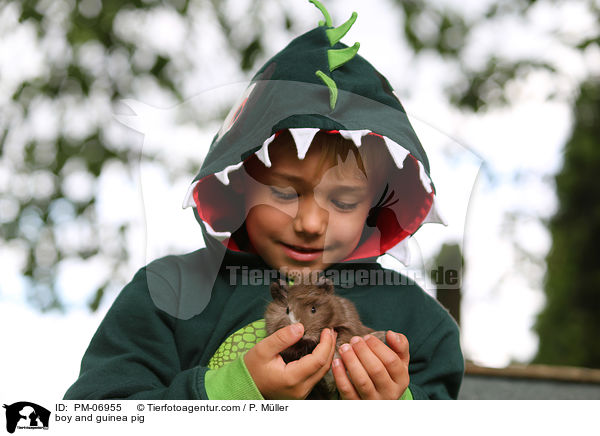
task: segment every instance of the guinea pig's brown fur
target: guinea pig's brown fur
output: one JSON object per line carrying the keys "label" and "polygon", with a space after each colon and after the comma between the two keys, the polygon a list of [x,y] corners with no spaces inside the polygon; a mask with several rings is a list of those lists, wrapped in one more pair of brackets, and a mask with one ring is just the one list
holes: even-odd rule
{"label": "guinea pig's brown fur", "polygon": [[[319,342],[321,331],[325,328],[333,328],[337,333],[335,358],[339,357],[338,349],[343,343],[348,343],[353,336],[363,336],[370,333],[384,342],[385,332],[381,331],[376,331],[363,325],[356,309],[352,302],[342,297],[335,295],[333,285],[329,280],[321,279],[316,285],[302,284],[289,286],[283,281],[272,283],[270,288],[273,300],[267,307],[265,314],[266,331],[270,335],[279,329],[296,322],[302,323],[304,327],[304,335],[298,342],[280,353],[286,363],[296,360],[312,352]],[[317,383],[307,399],[325,399],[334,398],[336,391],[336,383],[330,370],[322,380]]]}
{"label": "guinea pig's brown fur", "polygon": [[338,334],[336,344],[336,356],[338,347],[345,343],[348,343],[353,336],[363,336],[367,334],[373,334],[383,340],[385,332],[377,332],[363,325],[356,309],[352,302],[335,294],[333,285],[329,280],[323,279],[315,285],[307,284],[301,284],[289,286],[282,282],[273,282],[270,288],[273,301],[268,306],[265,313],[266,330],[269,335],[279,329],[296,322],[302,323],[304,327],[304,335],[300,341],[281,353],[286,363],[298,359],[307,354],[311,353],[319,342],[321,331],[325,328],[333,328]]}

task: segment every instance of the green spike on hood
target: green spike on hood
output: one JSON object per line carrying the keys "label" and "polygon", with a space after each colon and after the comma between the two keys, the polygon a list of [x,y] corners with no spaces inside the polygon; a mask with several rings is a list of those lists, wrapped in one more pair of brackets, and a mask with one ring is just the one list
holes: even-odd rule
{"label": "green spike on hood", "polygon": [[328,87],[330,92],[330,106],[331,110],[334,110],[337,101],[338,93],[336,82],[320,70],[315,73]]}
{"label": "green spike on hood", "polygon": [[357,18],[358,14],[355,12],[353,12],[350,18],[343,24],[336,28],[327,29],[326,33],[332,47],[341,40],[354,24]]}
{"label": "green spike on hood", "polygon": [[[336,28],[331,27],[332,21],[330,15],[324,6],[318,0],[308,0],[312,3],[323,13],[325,20],[319,23],[320,26],[327,26],[332,28],[326,29],[325,33],[329,41],[331,47],[335,46],[350,29],[356,21],[358,14],[354,11],[350,18],[344,23]],[[358,52],[360,45],[357,41],[352,47],[333,49],[327,51],[328,70],[331,72],[349,62]],[[338,87],[335,81],[332,77],[328,76],[319,68],[315,73],[329,89],[330,97],[330,108],[334,111],[338,98]]]}
{"label": "green spike on hood", "polygon": [[340,49],[332,49],[327,51],[328,57],[329,69],[331,73],[336,69],[340,67],[351,60],[357,53],[360,47],[360,43],[356,42],[353,46]]}
{"label": "green spike on hood", "polygon": [[309,2],[315,5],[322,13],[325,19],[324,21],[320,21],[319,24],[321,26],[328,26],[328,27],[332,26],[332,21],[329,13],[322,3],[317,0],[309,0]]}

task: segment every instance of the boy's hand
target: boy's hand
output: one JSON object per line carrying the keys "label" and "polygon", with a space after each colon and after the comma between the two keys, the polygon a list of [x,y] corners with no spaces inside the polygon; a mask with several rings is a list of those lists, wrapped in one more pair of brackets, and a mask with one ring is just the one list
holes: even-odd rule
{"label": "boy's hand", "polygon": [[367,335],[363,338],[353,337],[350,344],[344,344],[338,349],[342,359],[337,359],[333,362],[332,370],[341,399],[399,399],[409,385],[409,375],[408,371],[409,359],[409,344],[407,338],[403,335],[388,330],[386,337],[389,347],[372,335]]}
{"label": "boy's hand", "polygon": [[335,350],[335,333],[330,329],[324,329],[321,333],[320,342],[311,354],[304,356],[299,360],[290,362],[286,365],[279,353],[300,340],[304,331],[302,324],[298,323],[278,330],[258,343],[245,354],[244,361],[247,368],[261,394],[267,399],[304,399],[311,391],[316,384],[327,372],[331,365]]}

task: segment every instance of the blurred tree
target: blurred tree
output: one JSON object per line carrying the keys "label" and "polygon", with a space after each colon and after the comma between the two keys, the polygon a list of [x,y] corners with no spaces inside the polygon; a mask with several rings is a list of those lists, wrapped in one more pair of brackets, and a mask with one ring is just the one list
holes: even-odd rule
{"label": "blurred tree", "polygon": [[563,167],[555,179],[559,208],[549,225],[552,237],[552,247],[547,257],[547,271],[545,283],[546,306],[539,315],[535,328],[540,338],[539,349],[534,362],[600,368],[600,343],[597,336],[600,331],[600,271],[598,251],[600,244],[600,185],[597,180],[600,169],[600,149],[598,142],[600,135],[600,80],[595,79],[583,85],[574,110],[575,119],[572,135],[565,147]]}
{"label": "blurred tree", "polygon": [[[559,209],[549,224],[552,240],[552,248],[546,259],[547,269],[545,280],[546,306],[538,318],[535,328],[540,340],[539,349],[533,362],[548,364],[600,367],[600,344],[596,336],[600,328],[600,267],[596,251],[600,243],[600,186],[594,178],[600,171],[600,149],[597,142],[600,137],[600,82],[596,79],[581,85],[575,108],[575,123],[572,136],[565,149],[563,170],[555,177]],[[406,16],[402,29],[405,38],[416,53],[425,51],[436,52],[449,63],[457,66],[461,73],[456,82],[446,88],[450,101],[458,107],[474,111],[479,111],[509,103],[509,85],[526,80],[527,76],[543,71],[554,77],[557,91],[546,98],[572,101],[573,97],[560,88],[562,74],[559,56],[541,50],[537,56],[505,58],[492,52],[484,61],[469,62],[465,53],[469,48],[468,40],[476,35],[478,26],[501,22],[508,16],[533,23],[535,12],[549,6],[558,11],[567,3],[556,0],[523,0],[492,2],[484,14],[470,18],[451,10],[446,2],[439,6],[420,0],[395,0]],[[591,30],[583,32],[561,30],[559,25],[568,23],[566,19],[559,19],[554,31],[557,38],[585,57],[598,52],[600,45],[600,3],[592,1],[580,1],[571,3],[581,6],[594,23]],[[516,254],[516,268],[526,271],[526,275],[535,276],[534,266],[542,264],[543,260],[527,250],[517,238],[514,229],[532,218],[510,210],[504,218],[508,238]],[[443,247],[433,265],[442,264]],[[445,246],[447,256],[450,248]]]}
{"label": "blurred tree", "polygon": [[[461,71],[456,80],[447,87],[446,92],[451,102],[459,108],[476,111],[509,103],[506,89],[510,84],[526,79],[529,75],[541,70],[556,73],[560,60],[542,51],[533,56],[529,53],[519,56],[502,54],[491,51],[481,58],[468,53],[472,48],[472,42],[481,36],[480,29],[496,26],[501,31],[510,25],[510,20],[531,23],[535,21],[536,8],[555,7],[555,13],[559,13],[560,7],[568,2],[559,0],[512,0],[500,2],[482,2],[483,10],[467,13],[458,2],[452,8],[452,3],[444,2],[439,3],[420,0],[393,0],[403,10],[404,20],[401,29],[404,38],[416,54],[435,53],[448,63],[450,72],[454,68]],[[567,45],[583,48],[590,44],[598,44],[598,32],[592,37],[576,38],[576,41],[565,41]],[[592,14],[598,16],[600,10],[594,1],[580,2]],[[559,39],[563,38],[560,29],[553,29]],[[559,97],[551,94],[550,98]]]}
{"label": "blurred tree", "polygon": [[[126,241],[133,225],[129,222],[102,223],[98,216],[97,191],[99,179],[109,166],[127,168],[131,160],[164,160],[159,153],[139,153],[139,137],[113,132],[109,122],[114,105],[122,98],[143,98],[148,94],[160,96],[164,105],[175,105],[199,89],[195,85],[199,78],[209,73],[220,74],[234,64],[242,81],[266,55],[265,48],[276,31],[288,39],[304,30],[294,28],[298,18],[291,13],[290,3],[279,0],[248,2],[185,0],[20,0],[0,3],[0,39],[8,40],[9,36],[19,32],[36,47],[29,55],[38,66],[33,73],[26,69],[16,78],[2,77],[0,91],[0,238],[2,245],[23,257],[22,274],[26,278],[28,296],[32,304],[42,310],[64,307],[56,280],[59,269],[69,259],[101,259],[109,265],[104,281],[89,299],[92,311],[98,307],[105,292],[118,289],[130,276]],[[539,58],[513,58],[495,52],[474,63],[467,52],[481,28],[492,24],[499,25],[509,19],[530,22],[537,7],[566,5],[567,0],[509,0],[497,2],[478,12],[451,8],[448,2],[426,2],[419,0],[387,0],[402,12],[401,35],[416,56],[438,56],[457,72],[457,82],[447,88],[449,99],[460,108],[476,111],[507,102],[506,89],[539,69],[561,75],[552,61],[552,54],[540,53]],[[210,33],[210,40],[219,44],[219,72],[210,71],[211,62],[197,62],[205,35]],[[597,33],[567,38],[565,46],[582,51],[599,46]],[[200,117],[192,106],[182,117],[195,125],[211,122],[204,112]],[[180,177],[191,178],[201,162],[191,159],[178,172]],[[232,102],[225,102],[212,113],[214,119],[221,119]],[[598,2],[581,0],[590,13],[598,15]],[[342,0],[329,0],[327,6]],[[36,128],[42,119],[43,129]]]}
{"label": "blurred tree", "polygon": [[461,287],[463,275],[464,263],[464,259],[462,255],[462,251],[459,244],[455,243],[444,243],[435,257],[430,271],[432,283],[436,286],[436,298],[449,312],[459,325],[461,321]]}

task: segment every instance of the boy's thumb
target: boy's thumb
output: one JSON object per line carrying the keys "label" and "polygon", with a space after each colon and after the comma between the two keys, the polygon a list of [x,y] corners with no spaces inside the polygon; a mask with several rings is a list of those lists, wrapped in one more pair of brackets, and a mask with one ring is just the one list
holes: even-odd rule
{"label": "boy's thumb", "polygon": [[296,323],[280,329],[275,332],[262,342],[267,342],[270,350],[274,354],[279,354],[279,353],[295,343],[301,338],[304,332],[304,326],[300,323]]}

